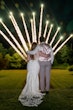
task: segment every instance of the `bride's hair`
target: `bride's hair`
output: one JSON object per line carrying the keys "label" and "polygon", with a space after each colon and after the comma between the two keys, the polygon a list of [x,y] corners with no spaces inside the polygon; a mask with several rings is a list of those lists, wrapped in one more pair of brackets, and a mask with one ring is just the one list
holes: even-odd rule
{"label": "bride's hair", "polygon": [[[36,42],[33,42],[31,48],[31,50],[34,50],[36,48],[37,44]],[[31,59],[35,60],[34,59],[34,55],[30,55]]]}
{"label": "bride's hair", "polygon": [[31,48],[31,50],[34,50],[36,48],[37,44],[36,42],[33,42]]}

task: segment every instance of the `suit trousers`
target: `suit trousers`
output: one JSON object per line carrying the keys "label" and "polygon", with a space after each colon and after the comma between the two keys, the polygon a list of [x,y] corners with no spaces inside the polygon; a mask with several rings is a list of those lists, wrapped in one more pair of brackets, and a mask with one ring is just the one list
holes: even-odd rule
{"label": "suit trousers", "polygon": [[43,91],[49,91],[50,87],[50,75],[51,65],[51,61],[39,61],[40,67],[40,71],[39,75],[40,79],[39,83],[40,85],[40,90]]}

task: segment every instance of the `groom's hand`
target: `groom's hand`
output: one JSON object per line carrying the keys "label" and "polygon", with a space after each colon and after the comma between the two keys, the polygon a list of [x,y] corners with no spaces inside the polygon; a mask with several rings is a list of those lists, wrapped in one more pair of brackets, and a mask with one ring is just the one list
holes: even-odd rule
{"label": "groom's hand", "polygon": [[49,54],[46,54],[41,51],[39,51],[39,56],[46,57],[44,58],[48,58],[52,55]]}

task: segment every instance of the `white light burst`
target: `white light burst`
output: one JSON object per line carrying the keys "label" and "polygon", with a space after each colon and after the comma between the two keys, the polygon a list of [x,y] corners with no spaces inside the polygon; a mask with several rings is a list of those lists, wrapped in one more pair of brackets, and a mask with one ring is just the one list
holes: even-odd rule
{"label": "white light burst", "polygon": [[[73,37],[73,34],[72,34],[67,38],[66,39],[66,40],[61,43],[62,40],[64,36],[60,36],[60,37],[56,42],[55,44],[54,42],[55,40],[58,35],[59,31],[60,31],[60,27],[57,28],[53,36],[52,35],[52,39],[51,37],[51,34],[54,27],[54,24],[50,23],[51,22],[47,20],[45,25],[44,28],[44,33],[42,29],[43,18],[43,14],[44,6],[45,5],[41,4],[40,17],[39,23],[37,24],[39,24],[38,28],[38,32],[35,30],[37,30],[36,28],[37,26],[35,25],[37,25],[36,21],[35,12],[32,13],[32,18],[30,19],[31,29],[28,31],[27,25],[24,17],[24,13],[20,13],[22,20],[23,25],[25,33],[26,33],[27,43],[26,40],[23,35],[14,16],[12,12],[9,13],[9,17],[11,21],[18,36],[18,37],[20,40],[22,44],[22,47],[18,41],[7,26],[5,24],[1,18],[0,19],[0,23],[4,28],[7,32],[13,41],[10,40],[4,32],[3,33],[1,29],[0,31],[0,35],[4,37],[2,38],[6,38],[5,39],[13,48],[22,58],[23,59],[26,61],[27,61],[26,59],[27,55],[26,52],[31,48],[31,44],[32,42],[36,42],[40,43],[40,38],[42,34],[43,36],[46,40],[45,41],[46,43],[50,42],[49,43],[52,47],[54,54],[55,56],[59,50],[67,43],[69,39]],[[32,35],[30,36],[29,32],[31,31]],[[51,38],[51,40],[49,39],[50,38]],[[49,27],[49,31],[48,29]],[[13,42],[14,40],[14,44]]]}

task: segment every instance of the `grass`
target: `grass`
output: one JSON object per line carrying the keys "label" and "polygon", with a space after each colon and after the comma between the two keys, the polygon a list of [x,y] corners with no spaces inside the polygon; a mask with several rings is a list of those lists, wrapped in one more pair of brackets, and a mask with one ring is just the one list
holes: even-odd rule
{"label": "grass", "polygon": [[51,84],[50,93],[44,97],[44,100],[42,104],[41,104],[37,107],[32,107],[34,108],[30,107],[31,108],[27,107],[23,107],[19,101],[18,103],[18,97],[21,91],[25,84],[26,76],[27,71],[25,70],[1,70],[0,73],[0,110],[30,110],[28,109],[33,110],[45,110],[43,109],[48,110],[73,110],[73,72],[68,72],[70,71],[66,70],[53,69],[51,72]]}

